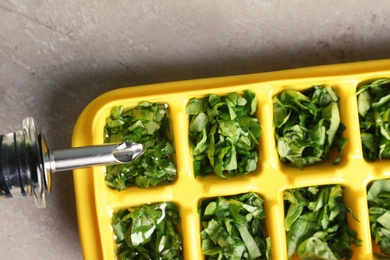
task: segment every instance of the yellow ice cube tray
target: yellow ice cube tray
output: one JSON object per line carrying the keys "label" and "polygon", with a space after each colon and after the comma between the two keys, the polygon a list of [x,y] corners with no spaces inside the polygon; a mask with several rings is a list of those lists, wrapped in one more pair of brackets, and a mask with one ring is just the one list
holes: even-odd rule
{"label": "yellow ice cube tray", "polygon": [[[104,126],[113,106],[124,105],[127,110],[144,101],[168,103],[174,146],[176,150],[177,178],[173,183],[145,189],[133,187],[121,192],[108,188],[104,182],[105,166],[75,170],[74,179],[81,243],[85,259],[116,259],[115,250],[116,245],[111,227],[112,213],[122,208],[134,207],[153,202],[172,201],[178,206],[181,218],[180,228],[183,242],[184,258],[190,260],[204,259],[201,249],[200,234],[201,230],[200,219],[197,211],[199,203],[205,198],[255,192],[264,199],[266,233],[271,239],[271,259],[279,260],[287,258],[283,195],[287,189],[317,185],[340,184],[346,186],[342,197],[347,206],[351,208],[359,222],[355,221],[349,215],[348,222],[362,240],[361,246],[354,248],[353,259],[374,260],[374,253],[379,252],[371,238],[367,204],[367,187],[373,180],[390,178],[390,161],[386,160],[373,162],[368,162],[363,159],[360,135],[356,95],[358,84],[380,78],[390,78],[390,60],[380,60],[343,64],[331,65],[254,74],[182,81],[116,89],[100,96],[88,105],[80,116],[74,128],[73,147],[104,143]],[[241,93],[247,89],[256,93],[258,104],[257,117],[262,127],[262,131],[259,142],[259,160],[257,168],[254,172],[245,175],[221,179],[217,176],[193,177],[192,158],[188,138],[188,116],[186,112],[186,105],[191,98],[207,96],[211,94],[223,95],[233,92]],[[304,90],[316,85],[330,84],[340,97],[339,103],[342,123],[347,127],[343,135],[348,139],[339,165],[334,165],[328,160],[301,170],[280,162],[275,145],[273,122],[273,110],[272,97],[285,89]]]}

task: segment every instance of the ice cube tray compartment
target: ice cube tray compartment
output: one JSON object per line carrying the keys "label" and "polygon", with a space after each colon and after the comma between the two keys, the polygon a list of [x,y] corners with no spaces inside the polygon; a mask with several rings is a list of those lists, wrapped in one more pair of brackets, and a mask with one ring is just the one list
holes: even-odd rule
{"label": "ice cube tray compartment", "polygon": [[[121,192],[108,188],[104,181],[105,167],[75,170],[74,175],[80,234],[85,259],[115,259],[115,243],[111,229],[112,213],[121,208],[134,207],[153,202],[172,201],[178,206],[181,217],[181,227],[185,259],[204,259],[200,245],[200,222],[197,210],[201,200],[210,197],[235,195],[250,192],[258,193],[264,201],[264,208],[267,215],[265,221],[267,235],[271,237],[271,259],[287,259],[286,234],[284,228],[284,210],[283,195],[285,190],[315,185],[343,184],[345,188],[343,195],[346,205],[350,207],[360,222],[355,221],[349,216],[349,224],[363,241],[361,247],[354,249],[353,259],[374,259],[373,254],[379,250],[372,246],[368,216],[366,188],[372,180],[390,178],[390,161],[367,162],[363,158],[361,146],[356,96],[356,88],[362,82],[379,78],[390,78],[390,60],[377,61],[307,68],[285,71],[238,76],[157,84],[149,86],[124,88],[109,92],[95,99],[82,113],[75,127],[72,145],[77,146],[104,143],[104,126],[113,106],[124,105],[127,110],[144,101],[168,103],[170,121],[172,125],[173,143],[176,150],[177,178],[173,183],[144,189],[133,187]],[[248,89],[256,93],[258,108],[256,115],[262,128],[259,146],[259,160],[257,170],[246,175],[231,177],[223,180],[216,176],[194,177],[192,167],[192,159],[188,141],[188,116],[185,109],[189,99],[214,94],[222,96],[231,92],[241,92]],[[342,123],[346,126],[343,136],[349,139],[343,153],[340,165],[332,165],[331,161],[325,161],[313,166],[307,166],[302,170],[280,162],[275,146],[272,97],[286,88],[302,91],[316,85],[330,84],[340,97],[339,103]]]}

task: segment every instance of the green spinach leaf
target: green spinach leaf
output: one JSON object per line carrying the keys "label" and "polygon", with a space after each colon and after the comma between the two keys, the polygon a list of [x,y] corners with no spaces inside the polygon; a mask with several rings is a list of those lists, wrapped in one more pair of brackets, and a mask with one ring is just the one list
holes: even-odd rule
{"label": "green spinach leaf", "polygon": [[105,178],[106,184],[111,188],[119,190],[123,190],[131,186],[137,186],[140,188],[146,188],[152,186],[156,186],[163,183],[168,183],[173,181],[176,175],[176,165],[173,159],[175,152],[170,134],[170,127],[168,115],[168,109],[166,105],[143,101],[136,107],[126,111],[123,106],[117,106],[112,108],[111,116],[107,119],[107,123],[105,127],[105,142],[108,143],[126,141],[131,141],[143,144],[144,152],[139,158],[127,164],[116,165],[108,166]]}
{"label": "green spinach leaf", "polygon": [[370,186],[367,194],[368,200],[369,214],[371,229],[371,233],[372,237],[379,247],[382,253],[388,255],[390,258],[390,179],[384,180],[378,180],[373,182]]}
{"label": "green spinach leaf", "polygon": [[246,194],[224,197],[220,197],[204,200],[199,207],[199,212],[203,229],[201,232],[201,238],[202,250],[207,259],[270,259],[270,238],[265,236],[264,223],[265,213],[262,206],[263,201],[256,193],[246,193]]}
{"label": "green spinach leaf", "polygon": [[162,259],[166,260],[175,259],[183,259],[181,236],[178,230],[178,226],[180,223],[180,217],[178,209],[174,203],[170,202],[164,202],[162,203],[154,203],[135,208],[124,209],[120,210],[113,215],[112,227],[117,245],[117,249],[116,253],[119,259],[123,260],[138,259],[142,260],[157,259]]}
{"label": "green spinach leaf", "polygon": [[348,139],[342,137],[342,133],[345,129],[344,125],[340,123],[340,114],[338,104],[338,96],[330,86],[314,86],[303,92],[296,91],[288,89],[273,97],[273,110],[275,135],[277,150],[281,161],[290,163],[292,165],[300,168],[317,163],[328,157],[331,150],[337,149],[339,153],[338,157],[332,163],[339,164],[341,157],[341,153]]}
{"label": "green spinach leaf", "polygon": [[350,209],[343,203],[342,198],[343,187],[340,185],[328,185],[326,186],[316,186],[304,188],[300,188],[286,191],[284,196],[286,212],[285,221],[285,227],[287,234],[287,245],[288,257],[291,258],[296,252],[301,259],[350,259],[352,256],[351,244],[359,245],[360,241],[357,237],[357,233],[348,226],[347,221],[347,213],[351,213]]}
{"label": "green spinach leaf", "polygon": [[389,124],[390,120],[390,79],[379,79],[368,84],[364,84],[358,87],[357,92],[357,98],[360,127],[360,131],[362,143],[363,155],[366,160],[375,161],[375,159],[390,158],[390,128]]}
{"label": "green spinach leaf", "polygon": [[248,90],[242,95],[234,92],[222,97],[213,94],[208,97],[191,99],[187,105],[186,112],[189,116],[189,140],[192,151],[194,174],[196,176],[204,176],[213,173],[222,178],[226,178],[225,173],[234,176],[251,172],[256,169],[258,160],[258,142],[261,131],[261,127],[255,115],[257,108],[257,101],[254,93]]}

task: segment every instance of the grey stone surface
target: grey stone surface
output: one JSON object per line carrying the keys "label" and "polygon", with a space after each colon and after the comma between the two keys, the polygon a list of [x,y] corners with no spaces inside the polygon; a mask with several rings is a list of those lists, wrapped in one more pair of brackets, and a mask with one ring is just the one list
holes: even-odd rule
{"label": "grey stone surface", "polygon": [[[386,58],[390,58],[390,2],[385,0],[330,0],[326,1],[304,0],[284,1],[280,0],[220,1],[201,0],[197,1],[151,0],[139,1],[125,0],[111,1],[9,0],[0,2],[0,132],[5,133],[21,129],[21,122],[24,117],[33,116],[41,126],[51,149],[66,148],[70,146],[73,126],[84,107],[96,97],[110,90],[122,87],[177,80],[261,72],[309,66]],[[31,200],[1,200],[0,205],[0,259],[82,259],[82,252],[79,242],[72,176],[69,172],[56,175],[47,210],[36,210]]]}

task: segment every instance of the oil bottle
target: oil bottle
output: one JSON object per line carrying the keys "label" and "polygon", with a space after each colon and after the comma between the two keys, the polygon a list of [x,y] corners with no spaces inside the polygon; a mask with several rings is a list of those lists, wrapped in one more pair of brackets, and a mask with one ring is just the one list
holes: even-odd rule
{"label": "oil bottle", "polygon": [[143,152],[142,144],[130,142],[125,142],[114,144],[89,146],[55,150],[49,150],[43,134],[38,132],[33,118],[29,117],[23,120],[22,124],[23,130],[5,134],[0,136],[0,198],[14,198],[33,197],[36,208],[46,208],[46,198],[51,189],[51,177],[54,172],[66,171],[78,168],[89,167],[99,165],[106,165],[127,163],[139,157]]}

